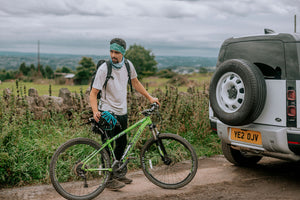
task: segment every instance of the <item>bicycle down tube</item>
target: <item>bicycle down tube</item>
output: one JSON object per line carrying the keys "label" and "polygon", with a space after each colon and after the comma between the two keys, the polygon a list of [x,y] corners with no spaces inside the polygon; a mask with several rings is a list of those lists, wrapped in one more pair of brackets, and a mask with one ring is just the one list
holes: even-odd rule
{"label": "bicycle down tube", "polygon": [[[84,165],[80,168],[86,171],[99,171],[100,169],[97,169],[85,168],[85,165],[96,155],[103,149],[107,146],[112,150],[111,143],[120,137],[128,133],[133,129],[139,126],[140,126],[137,132],[136,132],[131,140],[132,141],[129,141],[128,145],[120,161],[123,161],[125,157],[126,157],[126,160],[129,158],[125,156],[131,154],[132,147],[134,147],[145,127],[152,124],[152,121],[150,117],[148,116],[142,119],[129,127],[125,130],[121,132],[117,135],[112,138],[107,140],[102,146],[101,148],[93,152],[83,160],[82,159],[83,164]],[[101,169],[101,172],[102,171],[109,170],[107,171],[112,171],[112,169]],[[115,158],[114,152],[112,151],[113,157]]]}

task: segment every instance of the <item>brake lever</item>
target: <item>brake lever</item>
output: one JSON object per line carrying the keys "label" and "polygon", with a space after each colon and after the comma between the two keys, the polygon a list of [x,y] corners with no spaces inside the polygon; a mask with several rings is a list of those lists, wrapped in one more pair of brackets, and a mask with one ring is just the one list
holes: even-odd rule
{"label": "brake lever", "polygon": [[159,108],[159,106],[156,102],[152,104],[151,105],[151,111],[153,111]]}

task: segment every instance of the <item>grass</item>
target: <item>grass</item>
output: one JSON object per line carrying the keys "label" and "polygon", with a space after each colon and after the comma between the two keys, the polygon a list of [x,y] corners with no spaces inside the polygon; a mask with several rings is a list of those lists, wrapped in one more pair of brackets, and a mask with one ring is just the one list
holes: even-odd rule
{"label": "grass", "polygon": [[193,73],[195,74],[187,75],[186,74],[187,80],[192,81],[192,82],[190,86],[184,85],[176,85],[169,83],[170,81],[171,80],[167,78],[149,77],[145,78],[142,80],[143,84],[149,92],[153,92],[154,91],[158,88],[164,91],[165,91],[166,84],[167,85],[172,85],[177,87],[180,93],[181,92],[187,92],[187,91],[191,86],[192,85],[193,86],[198,89],[203,89],[203,85],[208,85],[211,78],[211,74],[205,74]]}
{"label": "grass", "polygon": [[[81,89],[84,93],[89,87],[89,85],[73,85],[75,86],[67,85],[60,85],[51,83],[54,81],[48,81],[48,83],[43,82],[43,83],[23,82],[19,82],[19,87],[22,88],[26,87],[26,91],[28,91],[29,88],[34,88],[38,91],[38,95],[40,96],[45,95],[49,95],[49,85],[51,85],[52,96],[59,96],[59,90],[62,88],[67,88],[71,91],[70,92],[79,94]],[[16,96],[16,85],[15,81],[11,82],[2,82],[2,84],[0,84],[0,91],[2,95],[4,89],[9,88]]]}
{"label": "grass", "polygon": [[[86,137],[101,142],[100,136],[92,133],[89,125],[84,125],[85,119],[91,115],[86,114],[91,110],[80,109],[75,111],[71,110],[67,113],[58,113],[49,108],[44,112],[48,112],[48,117],[36,119],[29,110],[21,94],[21,100],[17,99],[15,93],[9,100],[0,94],[0,186],[7,186],[23,185],[37,183],[50,183],[48,171],[48,168],[51,157],[59,145],[72,138],[81,137]],[[216,134],[211,133],[208,116],[208,92],[207,88],[206,77],[189,77],[204,82],[195,87],[190,87],[182,93],[181,91],[187,87],[177,87],[166,86],[166,80],[162,79],[150,79],[155,80],[159,83],[156,89],[151,90],[151,94],[159,98],[161,103],[160,111],[162,122],[157,124],[160,132],[167,132],[180,135],[188,140],[194,147],[198,156],[209,156],[221,153],[219,140]],[[142,118],[140,112],[149,107],[149,103],[143,96],[129,94],[128,101],[129,125]],[[49,89],[49,84],[39,84],[23,83],[19,84],[23,87],[35,87],[38,91],[40,95],[46,94]],[[134,151],[134,157],[139,157],[140,150],[145,142],[150,136],[149,131],[144,131],[142,138],[138,142]],[[129,169],[140,168],[139,158],[128,165]],[[53,97],[58,92],[61,86],[51,85]],[[2,83],[0,90],[9,86],[18,88],[11,83]],[[73,87],[67,86],[71,92],[78,87]],[[160,122],[157,117],[152,120]]]}
{"label": "grass", "polygon": [[[53,80],[42,80],[44,81],[30,82],[19,82],[19,87],[22,88],[26,87],[26,92],[30,88],[35,88],[40,96],[45,95],[49,95],[49,87],[51,84],[51,95],[54,96],[58,96],[59,94],[59,90],[62,88],[67,88],[71,91],[70,92],[79,94],[81,90],[85,93],[85,91],[91,86],[87,85],[63,85],[55,84]],[[170,79],[164,78],[152,77],[148,77],[141,80],[141,81],[145,87],[146,87],[149,92],[152,92],[158,88],[164,91],[167,84]],[[199,85],[201,85],[197,87],[201,89],[201,88],[204,84],[208,84],[210,80],[211,76],[211,74],[199,74],[195,73],[191,75],[188,75],[188,80],[190,80],[194,81]],[[0,91],[2,95],[4,89],[9,88],[16,96],[16,85],[15,81],[12,81],[8,82],[2,82],[2,84],[0,84]],[[190,86],[177,86],[180,92],[186,92],[189,87]]]}
{"label": "grass", "polygon": [[192,80],[200,82],[205,82],[210,81],[212,75],[211,73],[199,74],[195,73],[191,75],[187,78],[190,80]]}

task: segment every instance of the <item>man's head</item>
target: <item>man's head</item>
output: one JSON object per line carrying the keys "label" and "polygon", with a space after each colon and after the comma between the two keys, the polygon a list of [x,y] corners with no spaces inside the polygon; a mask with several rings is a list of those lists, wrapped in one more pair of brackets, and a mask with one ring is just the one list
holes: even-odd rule
{"label": "man's head", "polygon": [[113,62],[113,63],[117,63],[121,62],[125,53],[126,49],[126,43],[123,39],[119,38],[115,38],[110,41],[110,55]]}

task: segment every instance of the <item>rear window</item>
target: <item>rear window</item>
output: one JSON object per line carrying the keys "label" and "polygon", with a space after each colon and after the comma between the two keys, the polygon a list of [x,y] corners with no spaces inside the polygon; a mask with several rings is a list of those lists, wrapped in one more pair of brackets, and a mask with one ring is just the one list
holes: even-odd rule
{"label": "rear window", "polygon": [[285,79],[285,68],[284,51],[284,47],[282,41],[275,41],[247,41],[243,42],[231,43],[227,46],[225,55],[224,56],[224,60],[233,59],[244,59],[249,61],[259,67],[263,74],[266,79]]}

